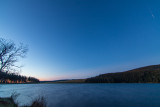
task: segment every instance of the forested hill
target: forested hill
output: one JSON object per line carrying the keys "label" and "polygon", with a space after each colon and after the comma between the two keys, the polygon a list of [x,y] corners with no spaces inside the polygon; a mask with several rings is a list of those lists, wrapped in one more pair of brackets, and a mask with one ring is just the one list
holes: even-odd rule
{"label": "forested hill", "polygon": [[0,84],[3,83],[39,83],[39,80],[36,78],[32,77],[28,77],[24,76],[14,73],[12,73],[0,72]]}
{"label": "forested hill", "polygon": [[148,66],[135,69],[123,72],[114,73],[110,73],[104,74],[94,77],[86,79],[87,80],[84,82],[90,83],[160,83],[160,65],[150,65],[152,66]]}

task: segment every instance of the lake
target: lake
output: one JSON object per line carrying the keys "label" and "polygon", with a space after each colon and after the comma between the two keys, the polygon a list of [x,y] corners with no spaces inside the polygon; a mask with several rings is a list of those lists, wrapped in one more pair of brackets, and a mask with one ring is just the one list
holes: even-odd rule
{"label": "lake", "polygon": [[127,84],[123,83],[119,84],[104,84],[106,83],[98,84],[71,84],[67,83],[69,84],[8,84],[0,85],[0,97],[8,97],[14,92],[18,93],[20,94],[17,99],[17,100],[20,105],[29,104],[30,104],[31,101],[39,96],[43,96],[46,98],[48,107],[160,107],[160,84]]}

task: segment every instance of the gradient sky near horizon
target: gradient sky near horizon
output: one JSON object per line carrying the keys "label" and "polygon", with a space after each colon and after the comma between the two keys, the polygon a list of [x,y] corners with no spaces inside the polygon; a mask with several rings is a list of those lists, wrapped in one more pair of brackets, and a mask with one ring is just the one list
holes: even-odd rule
{"label": "gradient sky near horizon", "polygon": [[21,74],[24,75],[37,77],[41,80],[73,79],[80,78],[85,78],[109,72],[119,72],[143,66],[156,64],[160,64],[160,0],[0,0],[0,37],[7,39],[10,39],[17,43],[21,42],[29,46],[29,50],[26,58],[21,60],[18,62],[24,65]]}

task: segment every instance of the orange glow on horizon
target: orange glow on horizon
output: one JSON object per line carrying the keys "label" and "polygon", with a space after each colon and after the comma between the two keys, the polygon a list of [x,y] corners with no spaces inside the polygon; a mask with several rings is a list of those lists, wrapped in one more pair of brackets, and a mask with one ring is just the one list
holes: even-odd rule
{"label": "orange glow on horizon", "polygon": [[64,78],[37,78],[41,81],[52,81],[62,79]]}

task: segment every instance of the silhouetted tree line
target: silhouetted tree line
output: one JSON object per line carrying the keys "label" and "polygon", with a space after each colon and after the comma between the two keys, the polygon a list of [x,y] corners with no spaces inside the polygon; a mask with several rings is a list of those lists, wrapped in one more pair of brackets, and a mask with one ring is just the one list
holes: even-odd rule
{"label": "silhouetted tree line", "polygon": [[0,72],[0,83],[39,83],[39,80],[33,77],[28,77],[16,74],[17,73],[12,73]]}
{"label": "silhouetted tree line", "polygon": [[149,66],[136,69],[130,70],[125,72],[111,73],[104,74],[94,77],[86,79],[87,80],[84,82],[90,83],[160,83],[160,65],[151,65],[153,66]]}
{"label": "silhouetted tree line", "polygon": [[[23,83],[32,82],[36,83],[40,81],[39,80],[33,77],[28,77],[17,74],[16,71],[17,71],[22,67],[18,65],[15,65],[17,64],[15,63],[19,61],[19,58],[23,58],[25,57],[28,50],[28,49],[29,48],[21,43],[18,45],[16,45],[13,41],[9,40],[6,40],[2,38],[0,38],[0,83]],[[14,72],[16,73],[13,73]]]}

